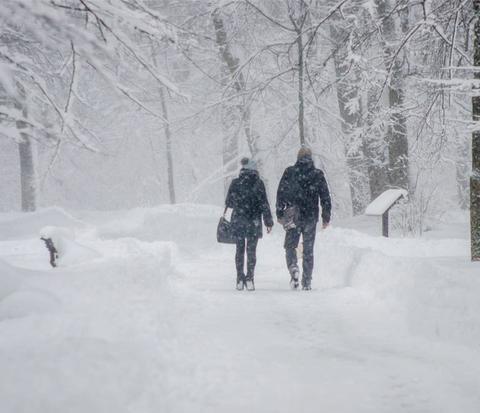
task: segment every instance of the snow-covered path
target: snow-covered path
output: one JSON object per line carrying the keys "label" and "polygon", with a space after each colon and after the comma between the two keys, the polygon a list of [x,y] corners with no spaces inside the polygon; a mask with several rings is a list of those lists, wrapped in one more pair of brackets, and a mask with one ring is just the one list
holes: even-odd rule
{"label": "snow-covered path", "polygon": [[389,309],[373,303],[350,288],[315,288],[310,292],[293,292],[288,289],[288,277],[285,273],[282,256],[272,249],[276,243],[267,241],[259,256],[256,293],[233,291],[232,254],[208,256],[208,261],[193,262],[183,268],[188,275],[184,280],[184,298],[193,308],[181,322],[183,334],[179,344],[194,366],[201,359],[193,386],[202,388],[202,383],[214,383],[209,392],[200,392],[189,407],[177,411],[191,411],[196,406],[210,405],[209,411],[310,412],[326,411],[337,412],[476,412],[480,406],[478,390],[480,375],[478,356],[473,366],[467,354],[458,354],[455,348],[416,338],[398,331],[402,327],[394,314],[384,314]]}
{"label": "snow-covered path", "polygon": [[25,234],[0,241],[0,411],[11,413],[113,412],[118,413],[183,412],[446,412],[476,413],[480,411],[479,284],[473,268],[462,255],[466,244],[461,240],[384,240],[349,230],[334,229],[318,234],[314,288],[311,292],[290,291],[283,256],[281,230],[266,238],[259,245],[255,292],[234,290],[233,247],[213,244],[193,247],[213,222],[202,223],[185,238],[171,230],[161,237],[152,222],[160,220],[162,229],[168,226],[162,211],[151,221],[145,217],[137,224],[123,216],[123,228],[111,217],[113,224],[80,230],[80,242],[101,253],[101,258],[54,270],[49,269],[43,246]]}

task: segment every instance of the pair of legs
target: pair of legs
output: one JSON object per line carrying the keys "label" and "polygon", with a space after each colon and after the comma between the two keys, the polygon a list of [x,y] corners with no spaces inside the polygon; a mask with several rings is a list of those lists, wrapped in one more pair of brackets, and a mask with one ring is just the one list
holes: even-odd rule
{"label": "pair of legs", "polygon": [[[239,238],[236,243],[236,254],[235,259],[237,274],[237,282],[241,280],[248,281],[253,281],[256,262],[256,250],[258,242],[258,237],[248,237],[244,238]],[[247,272],[246,277],[244,271],[245,251],[247,256]]]}
{"label": "pair of legs", "polygon": [[298,225],[294,228],[290,229],[286,232],[285,242],[284,246],[286,251],[286,258],[287,266],[293,278],[295,271],[298,275],[298,267],[296,250],[301,236],[303,237],[303,266],[302,287],[310,287],[314,263],[314,246],[316,231],[316,221],[309,221]]}

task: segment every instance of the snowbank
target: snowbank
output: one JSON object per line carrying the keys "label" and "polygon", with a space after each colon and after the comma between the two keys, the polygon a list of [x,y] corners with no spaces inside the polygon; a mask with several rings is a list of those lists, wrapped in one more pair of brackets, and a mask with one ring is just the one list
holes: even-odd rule
{"label": "snowbank", "polygon": [[127,211],[119,217],[99,226],[97,232],[101,238],[114,239],[125,237],[130,237],[145,241],[172,241],[178,244],[181,248],[198,249],[210,248],[216,244],[216,228],[223,211],[219,207],[207,205],[180,204],[178,205],[163,205],[152,208],[139,208]]}
{"label": "snowbank", "polygon": [[[283,231],[277,226],[271,236],[265,236],[258,249],[256,293],[234,291],[234,247],[217,245],[214,234],[221,209],[207,206],[182,205],[106,213],[80,212],[84,224],[77,227],[75,218],[62,230],[47,228],[41,234],[66,238],[64,252],[79,252],[74,242],[102,256],[52,270],[48,266],[47,252],[35,231],[28,240],[24,238],[35,224],[28,213],[25,218],[0,216],[0,225],[17,220],[19,233],[11,225],[10,240],[0,242],[0,410],[7,412],[104,412],[138,412],[243,411],[258,408],[269,411],[358,411],[359,400],[376,401],[388,396],[387,404],[364,404],[362,411],[394,411],[399,406],[412,406],[412,411],[441,411],[445,400],[452,402],[443,411],[477,412],[467,404],[476,396],[479,368],[473,365],[480,340],[480,282],[477,266],[468,262],[467,239],[388,239],[366,235],[353,229],[330,228],[317,234],[313,291],[290,292],[283,251]],[[261,377],[262,392],[250,377]],[[422,405],[425,397],[433,398],[436,403]],[[407,405],[412,396],[422,402]],[[208,248],[199,255],[188,252]],[[466,400],[467,408],[456,401]],[[57,224],[42,221],[42,226]]]}
{"label": "snowbank", "polygon": [[23,277],[22,271],[16,269],[8,264],[4,261],[0,259],[0,300],[4,299],[7,296],[16,290],[20,285],[22,281]]}
{"label": "snowbank", "polygon": [[[132,238],[101,240],[89,233],[89,237],[81,237],[81,242],[93,250],[102,252],[101,258],[84,262],[80,265],[70,266],[38,272],[29,272],[0,261],[0,363],[2,370],[0,377],[0,410],[7,412],[106,412],[155,411],[143,405],[136,406],[136,399],[144,400],[143,393],[155,383],[155,388],[151,392],[161,400],[165,398],[167,381],[161,378],[170,372],[165,370],[172,353],[163,342],[173,338],[170,324],[176,321],[170,314],[172,296],[168,279],[175,270],[175,243],[161,241],[147,242]],[[68,231],[48,228],[41,234],[51,236],[68,235]],[[24,253],[23,260],[36,262],[36,258]],[[72,245],[68,243],[64,245],[66,257]],[[25,240],[18,240],[19,245],[25,246]]]}
{"label": "snowbank", "polygon": [[332,228],[320,234],[316,252],[318,269],[317,280],[321,288],[350,288],[364,295],[365,301],[381,305],[388,318],[399,316],[411,332],[415,334],[476,347],[480,341],[480,279],[478,275],[478,265],[469,262],[467,244],[466,240],[389,239],[365,235],[354,230],[338,229]]}
{"label": "snowbank", "polygon": [[30,315],[38,315],[44,313],[51,312],[57,309],[61,301],[53,294],[40,290],[22,290],[20,291],[14,292],[0,301],[0,320],[24,317]]}
{"label": "snowbank", "polygon": [[52,226],[65,227],[73,229],[86,227],[85,223],[78,220],[71,215],[60,208],[52,207],[30,213],[12,214],[4,214],[7,216],[0,220],[0,240],[19,239],[23,239],[33,237],[37,237],[40,230],[46,226]]}
{"label": "snowbank", "polygon": [[467,257],[469,250],[469,240],[459,238],[447,239],[405,238],[388,238],[377,236],[366,235],[365,233],[350,229],[338,228],[330,228],[323,233],[325,242],[355,248],[362,248],[380,252],[388,256],[407,257]]}
{"label": "snowbank", "polygon": [[23,317],[34,314],[39,314],[52,311],[56,308],[60,302],[54,294],[29,286],[29,279],[38,273],[33,272],[14,267],[0,259],[0,321],[7,319]]}

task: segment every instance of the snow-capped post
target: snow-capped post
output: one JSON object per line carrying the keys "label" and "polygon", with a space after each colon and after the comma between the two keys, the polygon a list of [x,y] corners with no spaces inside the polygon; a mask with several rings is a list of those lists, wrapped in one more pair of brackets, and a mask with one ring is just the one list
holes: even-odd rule
{"label": "snow-capped post", "polygon": [[366,209],[365,215],[374,216],[382,216],[382,234],[385,238],[389,236],[389,211],[400,199],[408,196],[408,191],[404,189],[390,189],[385,191],[373,201],[370,204]]}
{"label": "snow-capped post", "polygon": [[[471,226],[471,257],[472,261],[480,261],[480,132],[479,128],[480,120],[480,90],[478,83],[474,83],[474,88],[472,100],[472,111],[473,121],[478,122],[472,134],[472,172],[470,180],[470,204]],[[476,19],[474,29],[474,65],[476,68],[474,71],[474,82],[480,82],[480,0],[474,0],[473,5]]]}

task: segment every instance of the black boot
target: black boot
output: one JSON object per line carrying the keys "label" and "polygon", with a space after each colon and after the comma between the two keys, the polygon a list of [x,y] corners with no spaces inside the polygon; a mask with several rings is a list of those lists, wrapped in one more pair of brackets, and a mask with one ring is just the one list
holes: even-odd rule
{"label": "black boot", "polygon": [[302,278],[302,290],[311,290],[311,278],[308,278],[304,276]]}
{"label": "black boot", "polygon": [[236,289],[240,291],[244,289],[245,285],[245,276],[244,274],[241,274],[237,275]]}
{"label": "black boot", "polygon": [[253,274],[247,274],[247,276],[245,280],[245,285],[247,290],[250,291],[255,291],[254,278]]}
{"label": "black boot", "polygon": [[290,287],[295,290],[298,289],[299,283],[299,271],[298,266],[295,265],[291,267],[290,266],[289,270],[291,277],[290,283]]}

